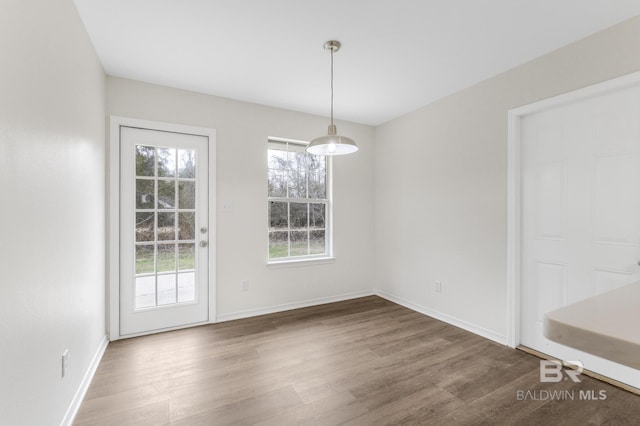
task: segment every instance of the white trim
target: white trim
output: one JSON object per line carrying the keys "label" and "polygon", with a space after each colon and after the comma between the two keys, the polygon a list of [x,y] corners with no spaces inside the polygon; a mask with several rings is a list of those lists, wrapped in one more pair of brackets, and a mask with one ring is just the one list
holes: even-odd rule
{"label": "white trim", "polygon": [[298,144],[307,146],[310,142],[305,140],[301,140],[284,138],[280,137],[272,136],[268,136],[268,141],[281,142]]}
{"label": "white trim", "polygon": [[297,267],[317,265],[334,263],[336,259],[335,257],[319,257],[317,258],[287,258],[287,260],[279,261],[268,261],[266,266],[269,268],[284,268]]}
{"label": "white trim", "polygon": [[124,126],[163,131],[196,135],[208,137],[209,147],[209,242],[209,274],[209,323],[215,322],[216,316],[216,237],[216,134],[215,129],[155,121],[116,116],[110,116],[108,160],[109,167],[108,174],[108,228],[107,232],[108,242],[107,276],[108,288],[108,305],[107,312],[108,338],[112,341],[120,338],[119,291],[119,252],[120,202],[119,198],[120,190],[120,127]]}
{"label": "white trim", "polygon": [[640,84],[640,71],[631,74],[596,84],[564,94],[512,109],[508,111],[508,163],[507,186],[507,293],[507,344],[512,347],[516,347],[520,342],[520,294],[521,284],[520,280],[521,232],[521,143],[520,125],[523,117],[566,104],[594,97]]}
{"label": "white trim", "polygon": [[468,322],[441,312],[422,306],[393,295],[381,290],[375,290],[377,295],[392,302],[422,314],[436,319],[465,330],[498,343],[506,346],[507,341],[506,336]]}
{"label": "white trim", "polygon": [[107,347],[109,342],[107,336],[105,335],[99,345],[75,394],[61,422],[61,426],[72,425],[85,396]]}
{"label": "white trim", "polygon": [[208,166],[209,178],[208,186],[209,194],[208,198],[209,202],[209,224],[208,239],[210,243],[208,252],[209,260],[208,270],[209,276],[209,323],[216,323],[217,305],[217,224],[217,182],[216,178],[217,174],[217,134],[215,129],[202,129],[208,131],[209,141],[209,162]]}
{"label": "white trim", "polygon": [[119,340],[129,339],[131,338],[145,336],[179,330],[211,324],[215,321],[210,321],[206,321],[198,322],[180,325],[179,326],[171,327],[156,329],[149,331],[144,331],[136,333],[132,333],[120,336]]}
{"label": "white trim", "polygon": [[329,210],[327,214],[328,228],[325,222],[325,237],[327,240],[327,255],[331,258],[335,258],[334,247],[334,192],[333,188],[334,182],[333,157],[329,156],[327,159],[327,188],[328,206]]}
{"label": "white trim", "polygon": [[119,216],[120,204],[119,200],[120,176],[120,133],[121,121],[116,117],[111,117],[109,129],[108,170],[108,186],[107,190],[108,198],[108,221],[107,238],[108,243],[107,272],[108,292],[107,299],[108,303],[107,312],[108,317],[107,322],[107,332],[110,340],[115,340],[119,338],[119,221]]}
{"label": "white trim", "polygon": [[519,117],[520,117],[578,101],[584,100],[611,92],[635,86],[640,84],[640,71],[630,74],[584,87],[579,89],[529,104],[514,108],[508,111]]}
{"label": "white trim", "polygon": [[520,273],[521,225],[520,221],[521,217],[521,169],[520,118],[513,110],[508,112],[508,141],[507,154],[508,158],[507,171],[507,241],[507,287],[506,291],[507,335],[507,345],[514,348],[520,343],[520,286],[519,281]]}
{"label": "white trim", "polygon": [[283,304],[248,310],[232,312],[225,314],[221,314],[218,318],[218,322],[222,322],[246,318],[275,313],[296,309],[309,307],[348,300],[375,295],[375,291],[371,290],[363,290],[365,291],[354,292],[343,294],[342,295],[319,298]]}

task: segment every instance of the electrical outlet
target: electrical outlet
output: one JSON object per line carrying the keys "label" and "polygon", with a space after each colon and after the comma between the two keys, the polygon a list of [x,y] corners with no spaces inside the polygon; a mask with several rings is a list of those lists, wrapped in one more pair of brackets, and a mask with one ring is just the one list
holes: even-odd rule
{"label": "electrical outlet", "polygon": [[69,350],[67,348],[63,353],[61,357],[61,377],[64,378],[68,370],[68,363],[69,359],[68,354]]}
{"label": "electrical outlet", "polygon": [[248,291],[249,289],[249,281],[245,281],[247,280],[243,281],[242,282],[241,287],[241,291]]}
{"label": "electrical outlet", "polygon": [[437,280],[435,282],[435,286],[434,288],[436,292],[441,293],[442,289],[442,285],[441,281]]}

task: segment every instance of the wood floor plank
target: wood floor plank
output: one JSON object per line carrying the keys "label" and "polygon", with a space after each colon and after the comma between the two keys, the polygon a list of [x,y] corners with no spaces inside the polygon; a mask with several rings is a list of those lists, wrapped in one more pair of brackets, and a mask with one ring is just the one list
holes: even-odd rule
{"label": "wood floor plank", "polygon": [[282,411],[276,415],[259,422],[256,425],[264,426],[269,425],[275,426],[290,425],[335,425],[344,423],[363,414],[368,412],[365,404],[357,399],[347,392],[332,394],[309,403],[298,405]]}
{"label": "wood floor plank", "polygon": [[145,405],[124,411],[115,411],[111,414],[97,413],[93,417],[87,414],[82,419],[78,419],[75,423],[77,425],[106,426],[121,425],[143,425],[147,424],[154,425],[170,425],[169,406],[169,400],[167,399],[160,402]]}
{"label": "wood floor plank", "polygon": [[197,414],[178,418],[172,418],[172,424],[179,425],[224,425],[255,424],[266,418],[272,417],[276,414],[283,411],[287,408],[303,405],[302,401],[294,390],[290,386],[247,398],[238,400],[226,405],[210,410],[205,411]]}
{"label": "wood floor plank", "polygon": [[[640,413],[640,397],[591,378],[583,377],[581,382],[540,383],[538,358],[503,346],[375,296],[113,342],[108,347],[75,421],[76,425],[336,425],[340,424],[357,425],[445,424],[450,425],[509,424],[637,424]],[[573,400],[552,400],[540,398],[542,391],[566,392]],[[605,400],[580,400],[580,391],[587,395],[607,395]],[[520,398],[518,393],[527,391],[538,398]]]}

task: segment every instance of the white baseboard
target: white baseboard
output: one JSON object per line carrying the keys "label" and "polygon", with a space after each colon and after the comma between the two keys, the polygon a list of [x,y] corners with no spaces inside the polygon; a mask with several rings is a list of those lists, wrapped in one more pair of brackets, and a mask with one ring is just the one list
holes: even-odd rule
{"label": "white baseboard", "polygon": [[415,311],[463,329],[503,345],[507,345],[507,341],[506,336],[484,328],[454,317],[414,303],[393,295],[381,290],[376,290],[374,293],[379,296],[390,301],[408,308]]}
{"label": "white baseboard", "polygon": [[255,309],[235,312],[219,315],[216,322],[222,322],[268,314],[319,305],[343,301],[372,295],[376,295],[395,303],[415,311],[463,329],[503,345],[507,344],[506,336],[454,317],[414,303],[393,295],[381,290],[365,290],[341,295],[307,300],[285,304],[277,305]]}
{"label": "white baseboard", "polygon": [[76,392],[68,409],[61,423],[61,426],[71,426],[89,387],[108,344],[107,336],[105,335],[99,345],[92,359],[80,385]]}
{"label": "white baseboard", "polygon": [[330,303],[338,302],[352,299],[374,295],[377,294],[372,289],[363,291],[348,293],[340,295],[313,299],[277,305],[255,309],[234,312],[223,314],[217,316],[217,322],[222,322],[251,317],[302,308]]}

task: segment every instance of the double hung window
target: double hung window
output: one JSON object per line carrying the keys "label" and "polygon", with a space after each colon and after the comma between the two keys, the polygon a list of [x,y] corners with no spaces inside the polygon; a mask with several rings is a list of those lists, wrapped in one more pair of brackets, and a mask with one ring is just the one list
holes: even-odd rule
{"label": "double hung window", "polygon": [[330,257],[330,213],[331,209],[330,192],[330,168],[326,157],[309,154],[305,151],[306,143],[269,139],[268,144],[268,261],[280,261]]}

